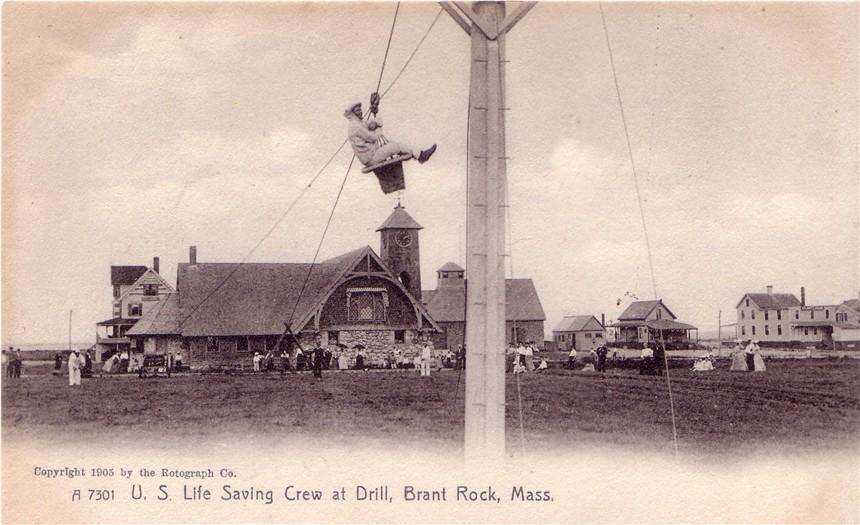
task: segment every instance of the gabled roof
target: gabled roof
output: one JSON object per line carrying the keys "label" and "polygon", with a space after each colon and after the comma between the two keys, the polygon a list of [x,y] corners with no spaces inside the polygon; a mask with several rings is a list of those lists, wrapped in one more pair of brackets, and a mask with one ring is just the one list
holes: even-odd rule
{"label": "gabled roof", "polygon": [[414,220],[399,203],[394,209],[394,210],[386,220],[376,231],[379,231],[387,229],[423,229],[423,227]]}
{"label": "gabled roof", "polygon": [[130,285],[135,283],[139,277],[145,273],[149,269],[145,266],[111,266],[111,285],[114,286]]}
{"label": "gabled roof", "polygon": [[123,300],[130,295],[140,286],[144,284],[159,284],[167,288],[170,294],[175,291],[173,287],[159,274],[153,270],[148,268],[140,276],[122,295],[118,300]]}
{"label": "gabled roof", "polygon": [[555,332],[565,332],[590,331],[601,331],[605,329],[593,315],[577,315],[575,316],[565,316],[553,330]]}
{"label": "gabled roof", "polygon": [[[534,285],[531,279],[506,279],[506,320],[511,321],[545,320],[545,315]],[[453,287],[442,287],[428,294],[426,291],[422,291],[423,297],[428,311],[436,322],[465,322],[465,314],[466,286],[455,286]]]}
{"label": "gabled roof", "polygon": [[180,291],[179,320],[182,335],[187,337],[245,335],[278,335],[284,331],[284,323],[290,321],[292,330],[299,331],[304,327],[316,309],[364,257],[370,257],[372,268],[378,268],[389,274],[391,281],[414,302],[432,328],[439,329],[419,300],[411,295],[384,265],[370,247],[366,246],[313,265],[306,263],[216,263],[180,264],[178,270],[178,283]]}
{"label": "gabled roof", "polygon": [[851,299],[845,301],[840,305],[851,309],[860,312],[860,299]]}
{"label": "gabled roof", "polygon": [[793,307],[801,306],[801,304],[794,294],[776,293],[746,293],[737,304],[736,308],[740,307],[746,297],[756,304],[760,309],[783,309]]}
{"label": "gabled roof", "polygon": [[127,335],[178,335],[181,333],[179,325],[179,294],[175,293],[171,293],[162,297],[157,306],[149,309],[137,322],[132,328],[127,331]]}
{"label": "gabled roof", "polygon": [[465,269],[453,262],[446,262],[443,266],[438,269],[437,272],[465,272]]}
{"label": "gabled roof", "polygon": [[619,321],[632,320],[641,320],[646,318],[658,305],[662,305],[665,309],[672,317],[673,319],[677,317],[663,304],[661,299],[645,301],[636,301],[630,304],[618,318]]}

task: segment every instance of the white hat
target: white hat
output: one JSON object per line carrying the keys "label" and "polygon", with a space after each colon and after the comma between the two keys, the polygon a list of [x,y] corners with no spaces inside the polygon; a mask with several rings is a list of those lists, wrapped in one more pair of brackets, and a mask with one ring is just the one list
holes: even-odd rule
{"label": "white hat", "polygon": [[356,102],[348,106],[344,111],[344,117],[348,117],[352,114],[357,110],[361,110],[362,103],[360,102]]}

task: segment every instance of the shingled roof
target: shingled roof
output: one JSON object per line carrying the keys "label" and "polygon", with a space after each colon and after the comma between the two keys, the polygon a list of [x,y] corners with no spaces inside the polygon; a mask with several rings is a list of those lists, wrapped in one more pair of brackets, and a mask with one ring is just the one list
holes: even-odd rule
{"label": "shingled roof", "polygon": [[423,227],[414,220],[399,203],[394,209],[394,210],[386,220],[376,231],[380,231],[386,229],[423,229]]}
{"label": "shingled roof", "polygon": [[443,266],[438,269],[437,272],[465,272],[465,269],[461,267],[457,264],[453,262],[446,262]]}
{"label": "shingled roof", "polygon": [[[545,320],[545,315],[534,285],[531,279],[506,279],[506,320],[511,321]],[[435,290],[421,292],[428,311],[436,322],[465,322],[465,286],[452,286],[450,287],[441,287]]]}
{"label": "shingled roof", "polygon": [[[299,330],[298,322],[319,302],[331,284],[344,274],[369,246],[314,265],[308,276],[312,265],[308,263],[216,263],[179,264],[178,281],[181,297],[179,313],[182,320],[182,335],[187,337],[204,336],[224,336],[250,334],[261,335],[277,335],[284,331],[284,322],[291,319],[294,329]],[[300,289],[308,278],[304,292]]]}
{"label": "shingled roof", "polygon": [[573,316],[565,316],[553,330],[555,332],[574,332],[586,330],[603,330],[604,328],[596,318],[592,315],[577,315]]}
{"label": "shingled roof", "polygon": [[179,321],[181,318],[179,314],[179,295],[176,293],[171,293],[164,296],[156,307],[149,309],[137,322],[132,328],[127,331],[127,335],[179,335],[181,332]]}
{"label": "shingled roof", "polygon": [[856,311],[860,311],[860,299],[851,299],[843,302],[841,305],[854,310]]}
{"label": "shingled roof", "polygon": [[656,300],[642,301],[636,301],[630,304],[618,318],[619,321],[632,320],[644,320],[657,305],[662,305],[673,318],[677,317],[663,304],[661,299]]}
{"label": "shingled roof", "polygon": [[760,309],[783,309],[800,306],[801,304],[794,294],[778,293],[746,293],[735,307],[739,307],[746,297],[756,304]]}
{"label": "shingled roof", "polygon": [[133,285],[148,269],[146,266],[111,266],[111,286]]}

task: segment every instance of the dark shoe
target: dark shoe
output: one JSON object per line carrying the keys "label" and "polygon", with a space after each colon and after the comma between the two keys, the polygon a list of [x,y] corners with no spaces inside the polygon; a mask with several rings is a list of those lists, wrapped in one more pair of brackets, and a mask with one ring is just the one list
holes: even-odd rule
{"label": "dark shoe", "polygon": [[437,147],[435,143],[431,147],[425,150],[421,151],[418,158],[418,162],[422,164],[428,160],[433,154],[436,150]]}

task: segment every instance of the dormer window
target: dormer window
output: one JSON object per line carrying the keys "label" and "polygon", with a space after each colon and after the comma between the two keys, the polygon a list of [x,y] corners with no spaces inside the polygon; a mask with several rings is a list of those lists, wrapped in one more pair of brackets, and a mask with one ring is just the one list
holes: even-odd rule
{"label": "dormer window", "polygon": [[143,284],[143,296],[158,296],[158,284]]}

